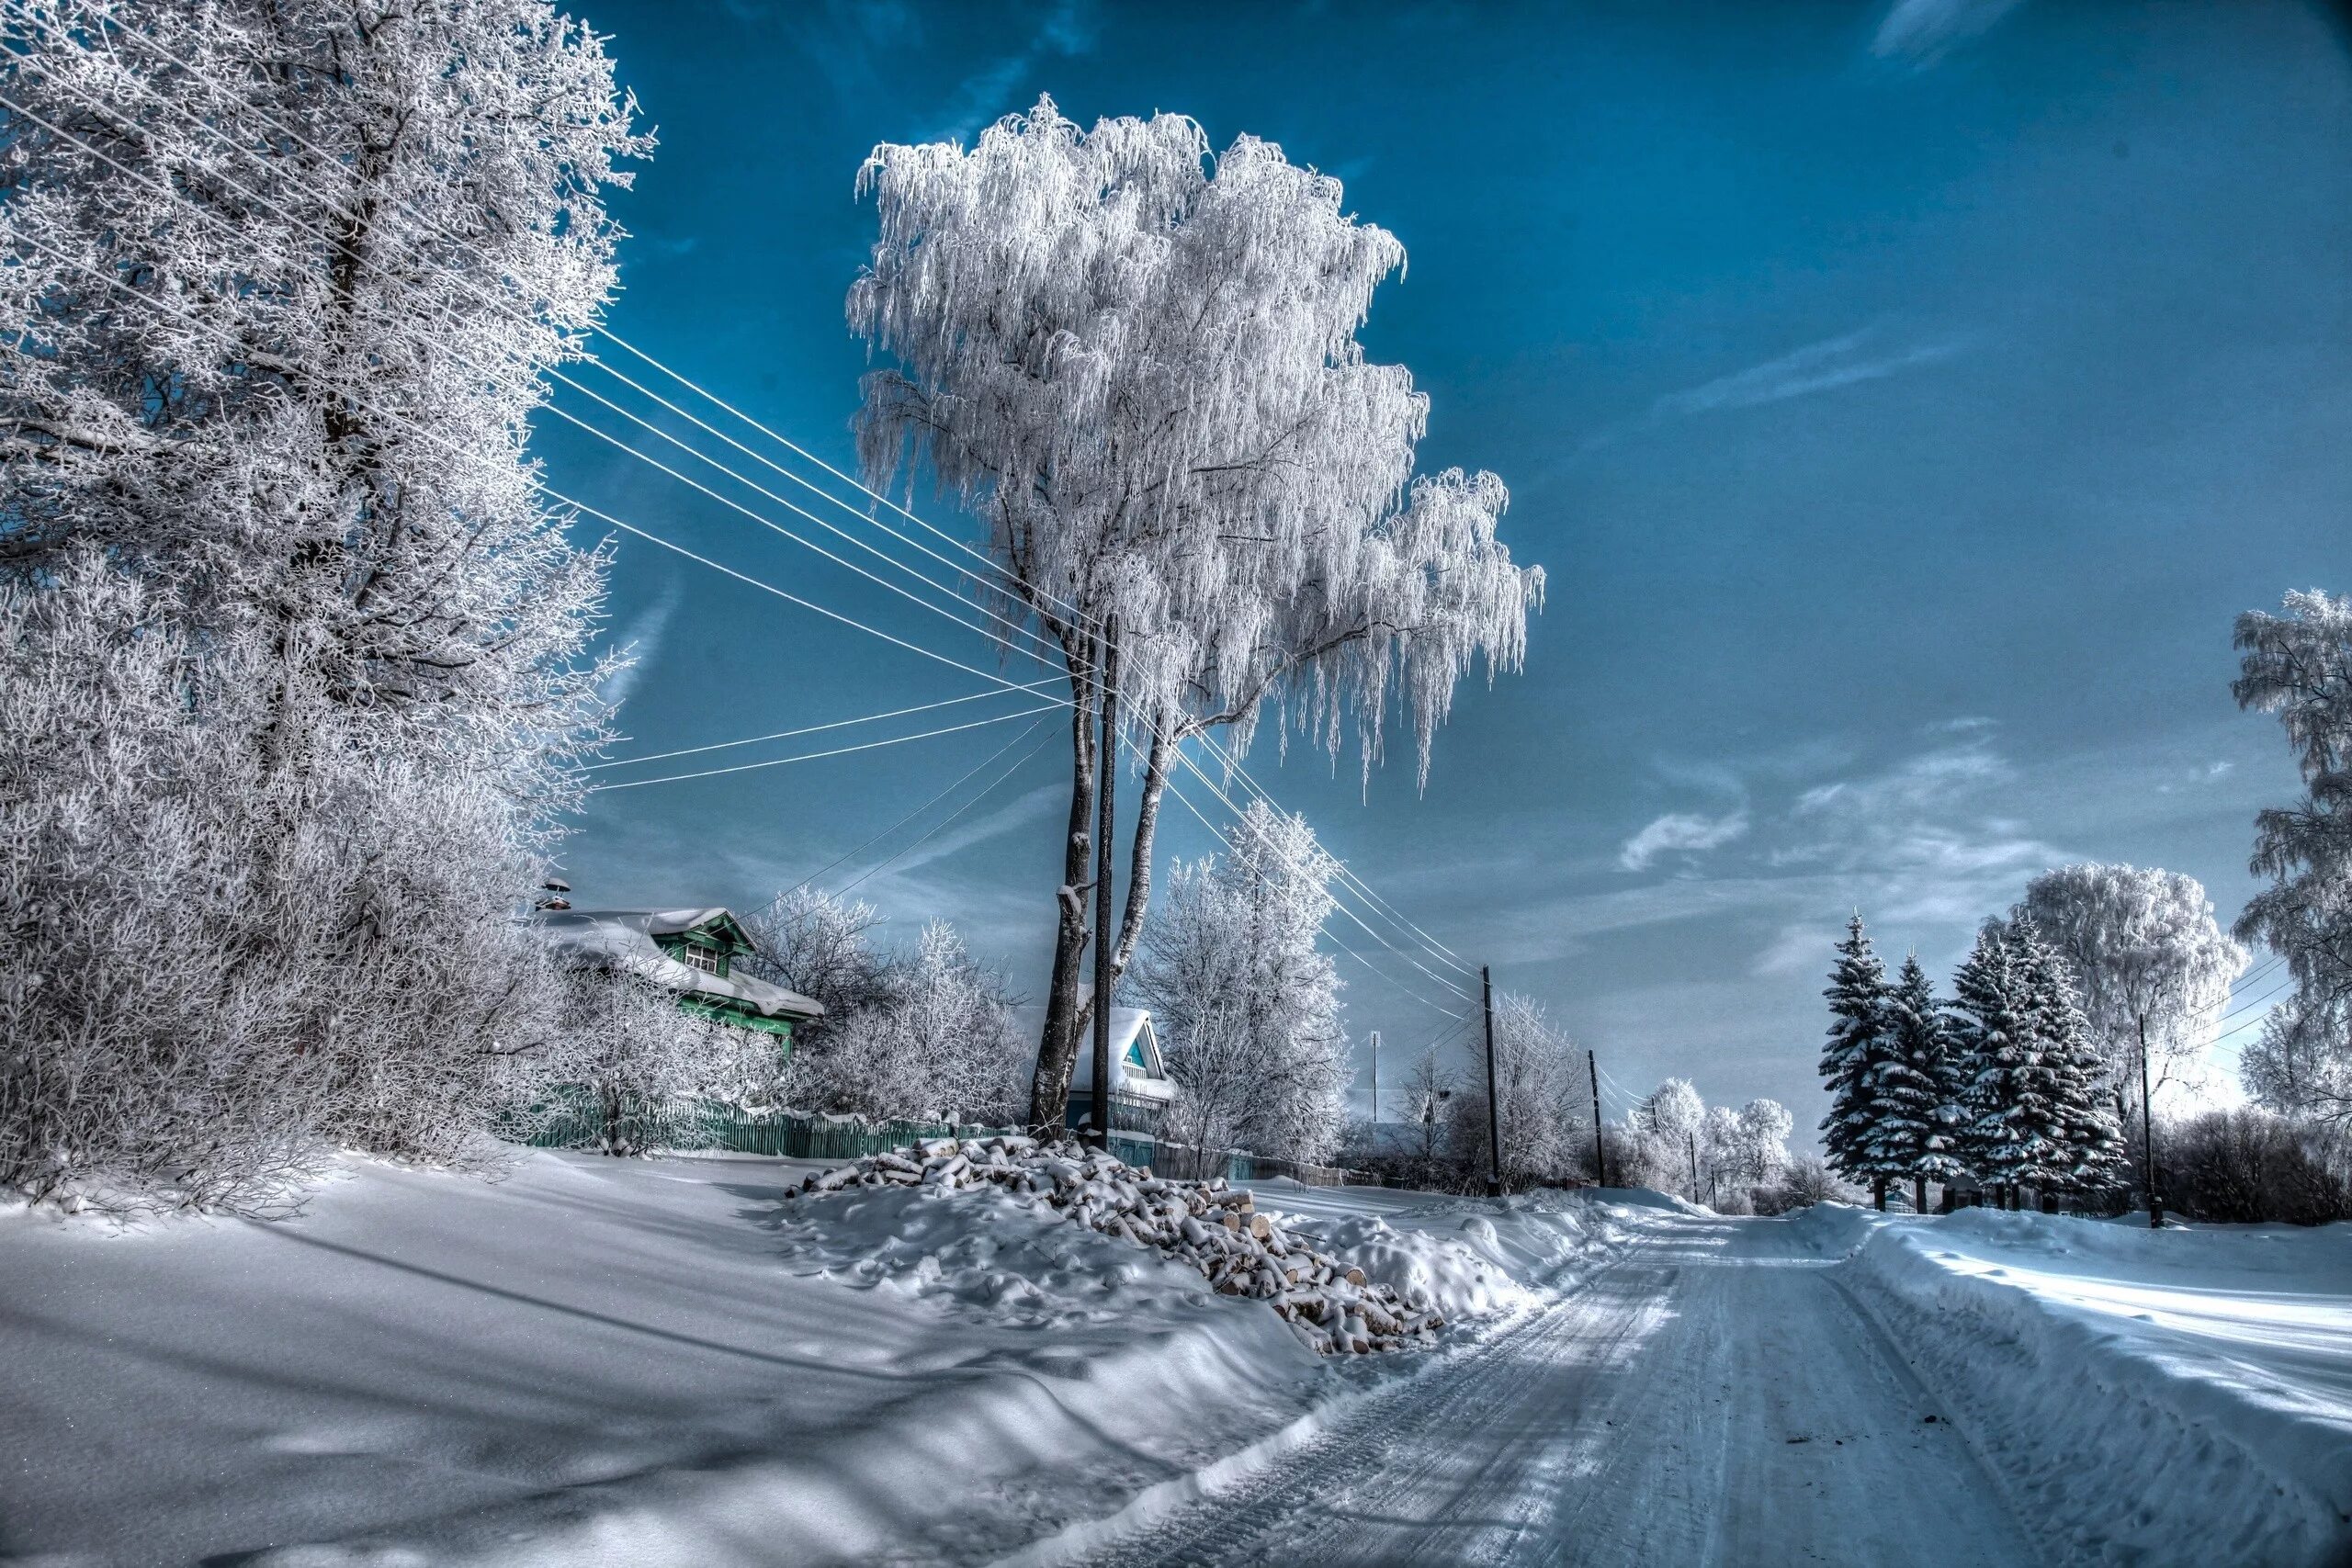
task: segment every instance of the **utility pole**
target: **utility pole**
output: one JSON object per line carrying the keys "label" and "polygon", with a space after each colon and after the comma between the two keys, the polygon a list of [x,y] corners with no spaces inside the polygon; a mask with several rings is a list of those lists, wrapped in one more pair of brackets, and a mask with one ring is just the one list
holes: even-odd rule
{"label": "utility pole", "polygon": [[1112,974],[1114,807],[1114,798],[1117,738],[1116,685],[1118,675],[1117,618],[1114,613],[1105,617],[1101,697],[1101,741],[1098,752],[1098,823],[1095,872],[1096,921],[1092,994],[1093,1012],[1091,1121],[1096,1146],[1106,1149],[1110,1146],[1111,1019],[1114,982]]}
{"label": "utility pole", "polygon": [[2151,1096],[2145,1016],[2143,1011],[2137,1018],[2139,1039],[2139,1064],[2143,1092],[2143,1173],[2151,1230],[2160,1229],[2162,1223],[2162,1203],[2157,1192],[2155,1165],[2154,1154]]}
{"label": "utility pole", "polygon": [[1698,1200],[1698,1170],[1695,1150],[1695,1133],[1686,1133],[1686,1143],[1688,1147],[1690,1170],[1692,1200],[1695,1203]]}
{"label": "utility pole", "polygon": [[1499,1196],[1503,1190],[1499,1162],[1498,1109],[1493,1030],[1491,978],[1488,967],[1482,964],[1481,973],[1488,1095],[1490,1171],[1487,1186],[1489,1196]]}
{"label": "utility pole", "polygon": [[1373,1136],[1376,1149],[1378,1140],[1379,1112],[1379,1053],[1381,1039],[1380,1032],[1374,1029],[1370,1035],[1372,1056],[1372,1118]]}
{"label": "utility pole", "polygon": [[1597,1186],[1608,1187],[1602,1129],[1600,1099],[1598,1089],[1597,1064],[1594,1052],[1588,1048],[1589,1078],[1590,1083],[1594,1134]]}

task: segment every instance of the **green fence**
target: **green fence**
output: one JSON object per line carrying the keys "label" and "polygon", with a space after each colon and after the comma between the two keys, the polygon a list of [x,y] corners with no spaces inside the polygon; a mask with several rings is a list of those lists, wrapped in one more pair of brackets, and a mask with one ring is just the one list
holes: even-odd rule
{"label": "green fence", "polygon": [[[619,1145],[633,1150],[725,1151],[808,1159],[849,1160],[928,1139],[1008,1130],[961,1127],[933,1121],[868,1121],[780,1111],[752,1111],[734,1106],[691,1097],[658,1102],[628,1101],[622,1108],[617,1125]],[[534,1147],[599,1148],[606,1147],[607,1127],[605,1111],[594,1093],[583,1089],[565,1092],[556,1103],[539,1107],[517,1140]]]}
{"label": "green fence", "polygon": [[[621,1146],[631,1150],[724,1151],[814,1160],[847,1161],[928,1139],[989,1135],[1014,1129],[964,1126],[933,1121],[870,1121],[776,1111],[756,1111],[691,1097],[653,1103],[626,1102],[617,1123]],[[1355,1173],[1256,1156],[1243,1151],[1201,1150],[1114,1129],[1109,1152],[1130,1166],[1151,1166],[1157,1174],[1188,1180],[1221,1176],[1236,1185],[1283,1175],[1317,1185],[1372,1179]],[[605,1148],[607,1130],[603,1107],[592,1091],[577,1088],[536,1111],[530,1128],[515,1139],[533,1147]]]}

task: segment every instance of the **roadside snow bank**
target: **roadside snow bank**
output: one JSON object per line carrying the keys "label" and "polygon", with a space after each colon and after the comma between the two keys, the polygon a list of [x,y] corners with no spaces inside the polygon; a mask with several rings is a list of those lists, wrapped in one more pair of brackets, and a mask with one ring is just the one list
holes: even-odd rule
{"label": "roadside snow bank", "polygon": [[[1428,1345],[1444,1321],[1424,1297],[1371,1281],[1363,1268],[1322,1255],[1256,1208],[1253,1195],[1224,1180],[1184,1181],[1158,1179],[1107,1154],[1012,1134],[960,1142],[950,1137],[870,1156],[806,1181],[801,1195],[808,1203],[839,1211],[808,1224],[808,1246],[820,1251],[847,1246],[871,1279],[904,1272],[916,1283],[971,1300],[1043,1303],[1067,1297],[1068,1253],[1033,1234],[1011,1252],[999,1250],[991,1224],[1005,1205],[1056,1213],[1075,1224],[1136,1245],[1207,1280],[1218,1293],[1265,1300],[1306,1346],[1319,1353],[1364,1353]],[[1039,1288],[1035,1268],[1014,1274],[999,1264],[1041,1265],[1054,1295]],[[1123,1269],[1102,1285],[1114,1291],[1140,1275]],[[969,1195],[959,1208],[929,1206],[959,1194]]]}
{"label": "roadside snow bank", "polygon": [[1425,1194],[1396,1194],[1409,1201],[1383,1212],[1364,1208],[1363,1189],[1313,1189],[1285,1179],[1257,1186],[1268,1211],[1281,1213],[1325,1252],[1432,1304],[1450,1320],[1466,1320],[1533,1305],[1544,1291],[1569,1287],[1577,1270],[1615,1251],[1627,1241],[1626,1215],[1592,1193],[1542,1190],[1494,1200],[1433,1199]]}
{"label": "roadside snow bank", "polygon": [[[1932,1220],[1866,1219],[1845,1277],[1963,1419],[1981,1449],[2066,1552],[2095,1562],[2332,1564],[2352,1560],[2352,1226],[2189,1228],[2151,1233],[2131,1224],[1979,1211]],[[1857,1211],[1817,1213],[1796,1223],[1835,1250],[1853,1245]]]}

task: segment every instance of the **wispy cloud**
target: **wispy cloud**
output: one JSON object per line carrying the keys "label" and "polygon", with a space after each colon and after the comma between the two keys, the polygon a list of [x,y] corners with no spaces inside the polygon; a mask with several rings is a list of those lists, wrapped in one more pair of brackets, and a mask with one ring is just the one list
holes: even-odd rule
{"label": "wispy cloud", "polygon": [[1877,57],[1905,59],[1923,67],[1937,62],[1958,44],[1985,33],[2022,0],[1896,0],[1883,18],[1872,40],[1871,51]]}
{"label": "wispy cloud", "polygon": [[1092,51],[1097,27],[1090,0],[1058,0],[1019,51],[993,60],[967,75],[953,93],[944,119],[932,134],[933,138],[967,141],[983,127],[1016,107],[1013,97],[1039,63],[1050,58],[1073,59]]}
{"label": "wispy cloud", "polygon": [[681,603],[681,588],[673,577],[657,600],[629,624],[617,645],[630,656],[630,660],[608,680],[602,694],[605,701],[616,706],[624,703],[659,653],[666,638],[667,630]]}
{"label": "wispy cloud", "polygon": [[1658,817],[1624,842],[1618,859],[1623,869],[1631,872],[1644,871],[1661,854],[1672,852],[1693,854],[1709,851],[1736,840],[1747,832],[1748,821],[1745,808],[1713,817],[1692,813],[1675,813]]}
{"label": "wispy cloud", "polygon": [[905,874],[1016,829],[1051,810],[1057,804],[1066,804],[1067,785],[1050,784],[1036,787],[997,808],[974,818],[929,841],[898,862],[892,869],[894,874]]}
{"label": "wispy cloud", "polygon": [[1660,396],[1652,406],[1652,418],[1686,416],[1768,404],[1890,377],[1903,370],[1951,357],[1962,345],[1955,340],[1930,341],[1889,352],[1868,352],[1876,329],[1865,329],[1809,344],[1772,360],[1717,378],[1696,387]]}

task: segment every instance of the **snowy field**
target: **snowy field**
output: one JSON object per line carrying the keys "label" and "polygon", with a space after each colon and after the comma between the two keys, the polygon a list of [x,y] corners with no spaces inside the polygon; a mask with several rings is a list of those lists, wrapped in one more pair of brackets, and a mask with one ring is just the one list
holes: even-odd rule
{"label": "snowy field", "polygon": [[[981,1192],[911,1206],[896,1242],[796,1218],[782,1193],[811,1167],[755,1158],[635,1161],[537,1152],[498,1184],[356,1160],[289,1224],[171,1220],[127,1235],[20,1212],[0,1216],[0,1339],[9,1417],[0,1427],[0,1554],[46,1561],[177,1562],[277,1547],[271,1562],[422,1562],[677,1563],[985,1561],[1289,1429],[1337,1399],[1441,1362],[1448,1352],[1335,1362],[1313,1356],[1264,1304],[1215,1296],[1199,1275],[1048,1213]],[[1416,1260],[1456,1316],[1527,1300],[1500,1272],[1602,1254],[1611,1234],[1572,1201],[1529,1200],[1463,1234],[1461,1207],[1378,1191],[1314,1211],[1354,1222],[1341,1245]]]}
{"label": "snowy field", "polygon": [[1259,1205],[1380,1279],[1427,1293],[1455,1321],[1439,1351],[1318,1359],[1261,1303],[1216,1296],[1196,1272],[1000,1192],[888,1193],[828,1209],[782,1200],[808,1166],[750,1158],[630,1161],[538,1153],[497,1184],[356,1160],[290,1224],[173,1220],[127,1234],[19,1212],[0,1216],[1,1557],[48,1563],[259,1560],[267,1563],[1380,1562],[2339,1562],[2352,1551],[2352,1233],[2262,1228],[2146,1234],[2103,1223],[1990,1214],[1897,1221],[1835,1208],[1784,1220],[1725,1220],[1650,1194],[1538,1195],[1501,1202],[1261,1183]]}

